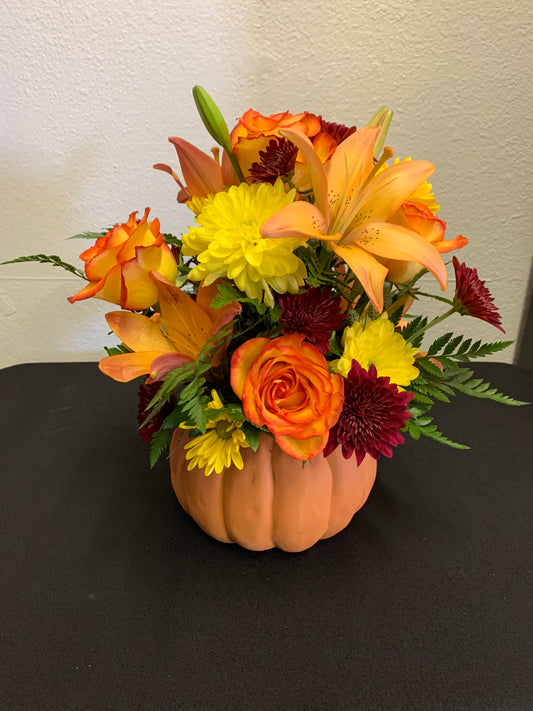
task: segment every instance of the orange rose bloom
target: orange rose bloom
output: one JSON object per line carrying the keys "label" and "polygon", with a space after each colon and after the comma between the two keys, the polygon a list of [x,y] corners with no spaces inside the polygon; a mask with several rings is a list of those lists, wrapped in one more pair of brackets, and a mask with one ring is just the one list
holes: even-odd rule
{"label": "orange rose bloom", "polygon": [[324,356],[311,344],[305,342],[302,334],[293,334],[272,339],[264,338],[252,338],[238,348],[233,355],[231,363],[231,384],[234,391],[242,401],[244,412],[248,420],[258,426],[266,426],[273,434],[277,443],[284,452],[299,460],[308,460],[322,451],[328,440],[330,428],[337,423],[343,404],[344,381],[341,375],[330,373]]}
{"label": "orange rose bloom", "polygon": [[321,121],[316,115],[306,112],[293,115],[288,112],[273,114],[265,116],[250,108],[242,117],[238,119],[238,123],[231,133],[231,142],[232,150],[236,157],[245,178],[249,176],[251,164],[259,161],[259,152],[265,150],[272,136],[280,136],[279,129],[288,128],[295,129],[303,133],[308,137],[313,137],[321,131]]}
{"label": "orange rose bloom", "polygon": [[95,244],[79,256],[85,263],[85,273],[90,283],[76,294],[68,298],[70,303],[94,297],[120,305],[122,309],[135,310],[143,310],[152,306],[158,301],[158,292],[155,284],[148,273],[153,269],[171,282],[176,278],[177,266],[173,254],[160,233],[160,224],[158,219],[148,222],[149,207],[145,209],[144,217],[140,221],[136,220],[137,212],[131,213],[126,224],[116,225],[105,236],[98,238]]}

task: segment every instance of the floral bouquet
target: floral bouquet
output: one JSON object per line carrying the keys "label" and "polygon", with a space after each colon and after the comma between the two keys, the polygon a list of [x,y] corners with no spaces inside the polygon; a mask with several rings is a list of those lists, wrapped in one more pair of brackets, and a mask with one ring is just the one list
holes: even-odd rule
{"label": "floral bouquet", "polygon": [[[273,439],[281,451],[302,463],[340,451],[356,467],[367,457],[391,456],[393,447],[403,442],[405,432],[416,440],[422,435],[457,448],[467,448],[442,435],[429,413],[435,401],[447,402],[457,392],[514,405],[520,404],[474,376],[467,362],[507,348],[511,341],[485,343],[448,332],[423,345],[427,332],[454,312],[479,318],[504,331],[490,293],[478,273],[452,256],[456,291],[451,297],[424,293],[418,279],[429,271],[444,293],[447,287],[446,255],[468,244],[463,236],[445,239],[446,223],[436,215],[440,209],[428,181],[435,168],[429,161],[393,158],[394,150],[384,144],[392,113],[383,108],[362,128],[332,123],[313,113],[277,113],[266,117],[250,108],[230,131],[212,98],[199,86],[192,91],[202,122],[218,146],[210,156],[182,138],[172,137],[182,174],[164,163],[153,166],[169,174],[179,186],[177,200],[191,211],[191,228],[181,237],[161,232],[158,219],[150,220],[148,207],[140,220],[134,211],[126,222],[101,232],[76,235],[96,242],[82,253],[84,273],[55,256],[35,255],[13,261],[53,262],[88,282],[68,300],[72,303],[94,297],[120,306],[105,318],[121,343],[99,362],[100,371],[122,383],[144,376],[139,392],[139,421],[142,438],[151,441],[152,466],[178,431],[189,468],[216,475],[231,467],[242,470],[244,449],[256,450],[262,435]],[[431,320],[419,310],[424,297],[443,302],[443,314]]]}

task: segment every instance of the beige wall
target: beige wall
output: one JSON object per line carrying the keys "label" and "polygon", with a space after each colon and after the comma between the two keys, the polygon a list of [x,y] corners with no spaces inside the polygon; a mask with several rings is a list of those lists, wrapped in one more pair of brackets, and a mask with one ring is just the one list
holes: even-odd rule
{"label": "beige wall", "polygon": [[[166,232],[185,231],[189,212],[176,204],[172,180],[150,168],[154,162],[176,160],[166,137],[178,134],[206,149],[211,145],[196,115],[189,89],[197,82],[206,87],[218,102],[229,122],[251,106],[266,113],[287,109],[315,111],[334,121],[363,124],[383,103],[396,111],[389,139],[399,155],[430,159],[438,167],[433,181],[450,237],[462,232],[471,242],[461,255],[486,280],[501,311],[509,338],[517,339],[533,250],[530,224],[532,103],[531,5],[513,0],[391,1],[291,2],[287,0],[227,0],[189,1],[20,0],[3,4],[0,12],[1,168],[2,234],[0,260],[33,253],[59,253],[72,262],[87,243],[64,241],[70,234],[106,226],[149,204]],[[103,315],[110,305],[93,301],[69,305],[64,299],[79,288],[79,281],[47,265],[16,265],[0,268],[0,367],[27,361],[91,360],[99,358],[107,339]],[[452,322],[480,339],[500,340],[500,331],[473,319]],[[512,348],[496,359],[512,361]]]}

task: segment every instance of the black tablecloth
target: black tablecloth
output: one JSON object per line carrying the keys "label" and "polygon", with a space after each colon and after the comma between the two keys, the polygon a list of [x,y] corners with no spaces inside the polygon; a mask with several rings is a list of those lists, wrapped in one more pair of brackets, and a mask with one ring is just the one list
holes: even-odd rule
{"label": "black tablecloth", "polygon": [[[446,435],[472,445],[463,453],[426,440],[398,447],[392,460],[380,459],[377,482],[366,505],[343,532],[298,555],[275,550],[256,553],[209,539],[180,508],[171,489],[166,460],[150,472],[147,449],[136,433],[136,384],[120,385],[104,377],[93,364],[31,364],[1,370],[0,611],[1,619],[0,708],[17,710],[184,709],[407,709],[513,710],[533,708],[532,627],[532,479],[533,407],[515,408],[459,396],[453,406],[439,406],[436,418]],[[533,401],[533,377],[525,371],[501,363],[478,366],[479,375],[514,397]]]}

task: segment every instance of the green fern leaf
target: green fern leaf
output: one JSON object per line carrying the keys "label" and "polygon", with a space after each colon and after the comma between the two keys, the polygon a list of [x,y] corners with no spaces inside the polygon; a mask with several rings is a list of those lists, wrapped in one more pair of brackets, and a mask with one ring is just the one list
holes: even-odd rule
{"label": "green fern leaf", "polygon": [[31,255],[20,257],[0,263],[0,265],[3,265],[15,263],[29,262],[50,263],[54,266],[58,266],[82,279],[87,280],[83,272],[72,265],[62,261],[60,257],[56,255],[49,255],[39,254],[37,255]]}

